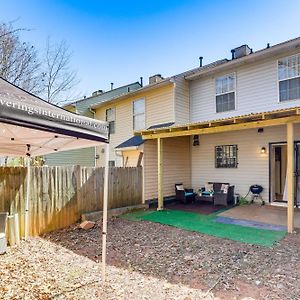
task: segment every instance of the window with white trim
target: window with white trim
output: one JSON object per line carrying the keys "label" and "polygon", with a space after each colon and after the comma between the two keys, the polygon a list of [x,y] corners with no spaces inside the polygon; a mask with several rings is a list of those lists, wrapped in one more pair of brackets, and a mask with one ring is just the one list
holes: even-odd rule
{"label": "window with white trim", "polygon": [[216,92],[216,113],[230,111],[235,109],[235,73],[231,73],[233,74],[229,74],[216,78],[215,82]]}
{"label": "window with white trim", "polygon": [[109,124],[109,132],[110,134],[114,134],[115,132],[115,108],[110,108],[106,110],[106,120]]}
{"label": "window with white trim", "polygon": [[291,100],[300,99],[300,54],[295,55],[278,60],[278,69],[279,91],[279,101],[281,102]]}
{"label": "window with white trim", "polygon": [[135,131],[140,130],[145,128],[145,99],[140,99],[133,102],[133,128]]}

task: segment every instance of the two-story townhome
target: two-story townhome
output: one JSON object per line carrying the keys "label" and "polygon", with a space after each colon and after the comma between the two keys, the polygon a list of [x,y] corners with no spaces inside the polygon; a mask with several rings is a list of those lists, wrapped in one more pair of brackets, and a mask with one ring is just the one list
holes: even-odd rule
{"label": "two-story townhome", "polygon": [[[110,122],[110,165],[118,167],[128,167],[143,166],[144,179],[144,201],[157,198],[157,160],[156,141],[150,141],[144,142],[142,137],[133,135],[135,131],[150,129],[156,129],[177,124],[184,124],[189,122],[189,109],[190,111],[188,81],[184,80],[184,75],[191,74],[201,69],[207,69],[225,62],[227,60],[222,60],[206,66],[202,66],[187,72],[172,77],[164,78],[160,75],[154,75],[149,78],[149,84],[134,91],[91,106],[95,113],[96,118]],[[164,183],[165,196],[172,196],[174,193],[174,183],[179,181],[191,186],[190,158],[190,145],[188,136],[176,139],[171,139],[165,144],[166,174],[166,179]],[[100,158],[97,163],[97,166],[104,166],[104,148],[100,147],[97,150],[97,154]]]}
{"label": "two-story townhome", "polygon": [[[141,84],[139,81],[116,88],[113,88],[113,82],[111,85],[111,89],[107,91],[101,90],[94,91],[91,96],[82,98],[82,99],[69,103],[64,106],[64,109],[68,110],[77,114],[92,118],[95,118],[95,112],[91,109],[91,105],[107,101],[119,95],[124,95],[131,92],[141,88]],[[80,149],[68,151],[64,151],[52,154],[47,155],[44,157],[45,165],[52,166],[71,165],[92,166],[92,167],[96,165],[97,161],[100,157],[96,155],[95,147],[90,147],[88,148]]]}
{"label": "two-story townhome", "polygon": [[[191,184],[194,189],[204,186],[206,182],[228,182],[235,186],[235,192],[243,196],[247,195],[250,185],[259,184],[264,188],[262,196],[267,203],[288,203],[288,229],[290,233],[293,229],[293,220],[294,204],[300,204],[300,183],[299,178],[300,170],[300,153],[299,149],[300,133],[300,37],[271,47],[268,43],[266,48],[255,52],[246,45],[232,50],[232,58],[217,64],[184,73],[182,79],[186,88],[184,102],[176,103],[176,96],[172,107],[188,106],[188,115],[184,107],[179,109],[184,117],[182,123],[173,118],[176,124],[138,131],[135,135],[142,136],[144,144],[145,183],[157,181],[157,185],[154,189],[155,196],[159,201],[159,207],[163,207],[163,197],[168,196],[175,184],[174,174],[183,172],[188,175],[184,184]],[[147,156],[153,157],[152,165],[157,164],[156,176],[147,174]],[[185,157],[180,169],[169,164],[172,157],[177,159]],[[163,98],[156,108],[156,113],[160,116]],[[145,145],[154,150],[148,154]],[[177,92],[175,84],[173,93]]]}

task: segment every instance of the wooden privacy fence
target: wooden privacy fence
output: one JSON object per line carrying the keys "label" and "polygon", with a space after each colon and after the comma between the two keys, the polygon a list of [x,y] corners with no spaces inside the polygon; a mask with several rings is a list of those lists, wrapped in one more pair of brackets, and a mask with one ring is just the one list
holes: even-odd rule
{"label": "wooden privacy fence", "polygon": [[[29,219],[30,229],[30,235],[37,235],[68,226],[79,220],[82,213],[102,210],[103,204],[103,196],[104,168],[83,167],[77,166],[71,167],[31,167],[30,197]],[[142,203],[142,167],[126,168],[119,168],[113,167],[109,169],[109,191],[108,208],[118,208]],[[24,233],[24,224],[27,169],[22,167],[0,167],[0,211],[6,211],[11,214],[18,213],[20,221],[20,232],[23,237]]]}

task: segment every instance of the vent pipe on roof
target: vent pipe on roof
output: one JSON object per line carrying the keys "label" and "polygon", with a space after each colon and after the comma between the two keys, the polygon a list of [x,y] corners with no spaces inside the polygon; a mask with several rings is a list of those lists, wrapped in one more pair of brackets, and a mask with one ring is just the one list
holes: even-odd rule
{"label": "vent pipe on roof", "polygon": [[203,64],[203,58],[201,55],[199,58],[199,64],[201,68]]}
{"label": "vent pipe on roof", "polygon": [[113,90],[114,83],[112,81],[110,84],[111,86],[111,90]]}
{"label": "vent pipe on roof", "polygon": [[231,51],[232,57],[232,61],[235,57],[235,49],[232,49]]}
{"label": "vent pipe on roof", "polygon": [[140,84],[142,88],[143,86],[143,77],[140,77]]}

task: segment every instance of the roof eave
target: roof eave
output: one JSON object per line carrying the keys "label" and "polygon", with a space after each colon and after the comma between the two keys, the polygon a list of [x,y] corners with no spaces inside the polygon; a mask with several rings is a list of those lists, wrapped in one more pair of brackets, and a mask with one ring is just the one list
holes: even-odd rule
{"label": "roof eave", "polygon": [[200,77],[206,75],[227,69],[239,66],[243,64],[254,62],[258,59],[262,59],[270,56],[271,55],[278,55],[286,51],[290,51],[295,49],[300,48],[300,37],[286,42],[276,45],[269,48],[263,49],[248,55],[240,58],[231,60],[226,63],[215,66],[215,67],[197,72],[194,74],[186,76],[185,77],[186,80],[194,80]]}
{"label": "roof eave", "polygon": [[170,84],[174,85],[174,83],[172,80],[172,78],[167,78],[157,83],[150,85],[148,85],[134,91],[125,93],[125,94],[118,96],[107,101],[104,101],[100,103],[93,105],[89,106],[93,109],[96,109],[106,105],[112,103],[122,100],[129,97],[134,96],[147,91],[164,86],[166,86]]}

